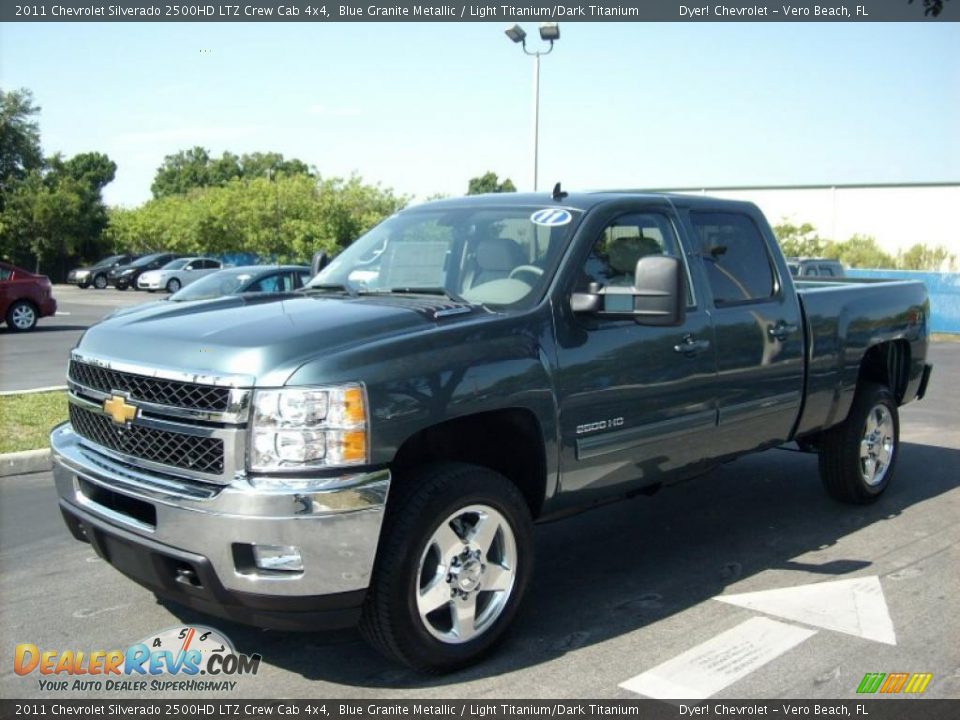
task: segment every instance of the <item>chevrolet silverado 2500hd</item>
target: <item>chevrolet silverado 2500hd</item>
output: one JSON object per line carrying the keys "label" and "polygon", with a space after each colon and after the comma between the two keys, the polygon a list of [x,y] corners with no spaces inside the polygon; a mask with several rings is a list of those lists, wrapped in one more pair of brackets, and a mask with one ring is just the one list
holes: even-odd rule
{"label": "chevrolet silverado 2500hd", "polygon": [[817,453],[826,492],[844,502],[870,503],[888,488],[898,456],[898,407],[922,396],[927,383],[928,299],[919,282],[794,281],[767,222],[753,204],[697,197],[619,192],[573,194],[555,193],[496,195],[437,201],[400,212],[355,241],[300,291],[228,297],[189,305],[166,303],[114,316],[90,328],[72,352],[68,373],[70,420],[51,431],[59,504],[70,531],[123,573],[168,600],[263,628],[327,628],[359,623],[366,638],[387,654],[418,669],[447,670],[472,662],[493,646],[513,618],[532,572],[534,523],[703,473],[724,460],[791,441]]}

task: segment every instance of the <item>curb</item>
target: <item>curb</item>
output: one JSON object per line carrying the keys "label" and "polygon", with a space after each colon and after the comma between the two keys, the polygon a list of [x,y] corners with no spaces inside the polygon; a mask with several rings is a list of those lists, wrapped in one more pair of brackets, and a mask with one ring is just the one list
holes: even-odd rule
{"label": "curb", "polygon": [[51,470],[52,466],[51,454],[49,449],[40,449],[12,453],[0,454],[0,477],[42,472]]}
{"label": "curb", "polygon": [[59,386],[53,386],[20,390],[0,391],[0,396],[6,396],[21,395],[43,393],[57,391],[64,391],[68,389],[66,385]]}

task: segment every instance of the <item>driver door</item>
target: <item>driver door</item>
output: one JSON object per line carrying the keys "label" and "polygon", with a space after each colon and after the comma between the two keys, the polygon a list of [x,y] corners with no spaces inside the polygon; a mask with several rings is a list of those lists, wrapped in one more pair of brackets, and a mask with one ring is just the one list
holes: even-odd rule
{"label": "driver door", "polygon": [[[705,459],[697,433],[710,433],[716,426],[716,357],[711,318],[694,292],[687,269],[687,316],[680,327],[641,326],[633,318],[606,318],[596,314],[572,313],[569,301],[558,303],[557,323],[561,436],[561,487],[572,503],[655,483],[698,465]],[[595,239],[569,291],[586,291],[589,285],[632,287],[637,260],[644,255],[665,254],[687,259],[671,210],[667,207],[624,213],[610,220]],[[632,308],[631,296],[619,296]]]}

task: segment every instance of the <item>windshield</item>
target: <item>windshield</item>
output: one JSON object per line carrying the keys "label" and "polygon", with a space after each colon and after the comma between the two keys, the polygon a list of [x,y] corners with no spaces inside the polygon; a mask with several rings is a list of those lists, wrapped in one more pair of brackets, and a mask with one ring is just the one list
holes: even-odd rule
{"label": "windshield", "polygon": [[166,270],[175,270],[183,268],[189,261],[190,263],[190,258],[184,258],[180,259],[173,260],[164,265],[161,269]]}
{"label": "windshield", "polygon": [[798,276],[799,272],[799,265],[795,263],[788,263],[788,267],[790,272],[792,276]]}
{"label": "windshield", "polygon": [[141,267],[149,264],[163,255],[162,253],[155,253],[157,254],[147,255],[136,260],[130,263],[131,266],[136,267]]}
{"label": "windshield", "polygon": [[175,302],[201,300],[210,299],[232,294],[238,291],[257,275],[258,270],[251,268],[235,268],[219,271],[201,278],[172,295],[168,299]]}
{"label": "windshield", "polygon": [[125,256],[119,255],[115,255],[103,259],[97,263],[93,266],[98,268],[103,267],[107,267],[111,266],[121,260]]}
{"label": "windshield", "polygon": [[475,303],[514,308],[530,307],[539,300],[581,215],[580,211],[555,207],[529,206],[494,207],[483,205],[411,211],[392,216],[356,241],[338,256],[308,284],[307,289],[340,289],[353,293],[406,293],[441,294]]}

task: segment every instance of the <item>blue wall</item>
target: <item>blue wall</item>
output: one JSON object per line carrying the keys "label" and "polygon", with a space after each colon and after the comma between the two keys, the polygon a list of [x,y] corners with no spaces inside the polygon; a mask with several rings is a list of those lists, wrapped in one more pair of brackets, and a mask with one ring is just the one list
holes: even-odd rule
{"label": "blue wall", "polygon": [[934,332],[951,333],[960,333],[960,273],[942,273],[913,271],[860,269],[850,268],[846,271],[850,277],[903,279],[920,280],[926,284],[929,293],[931,309],[930,331]]}

